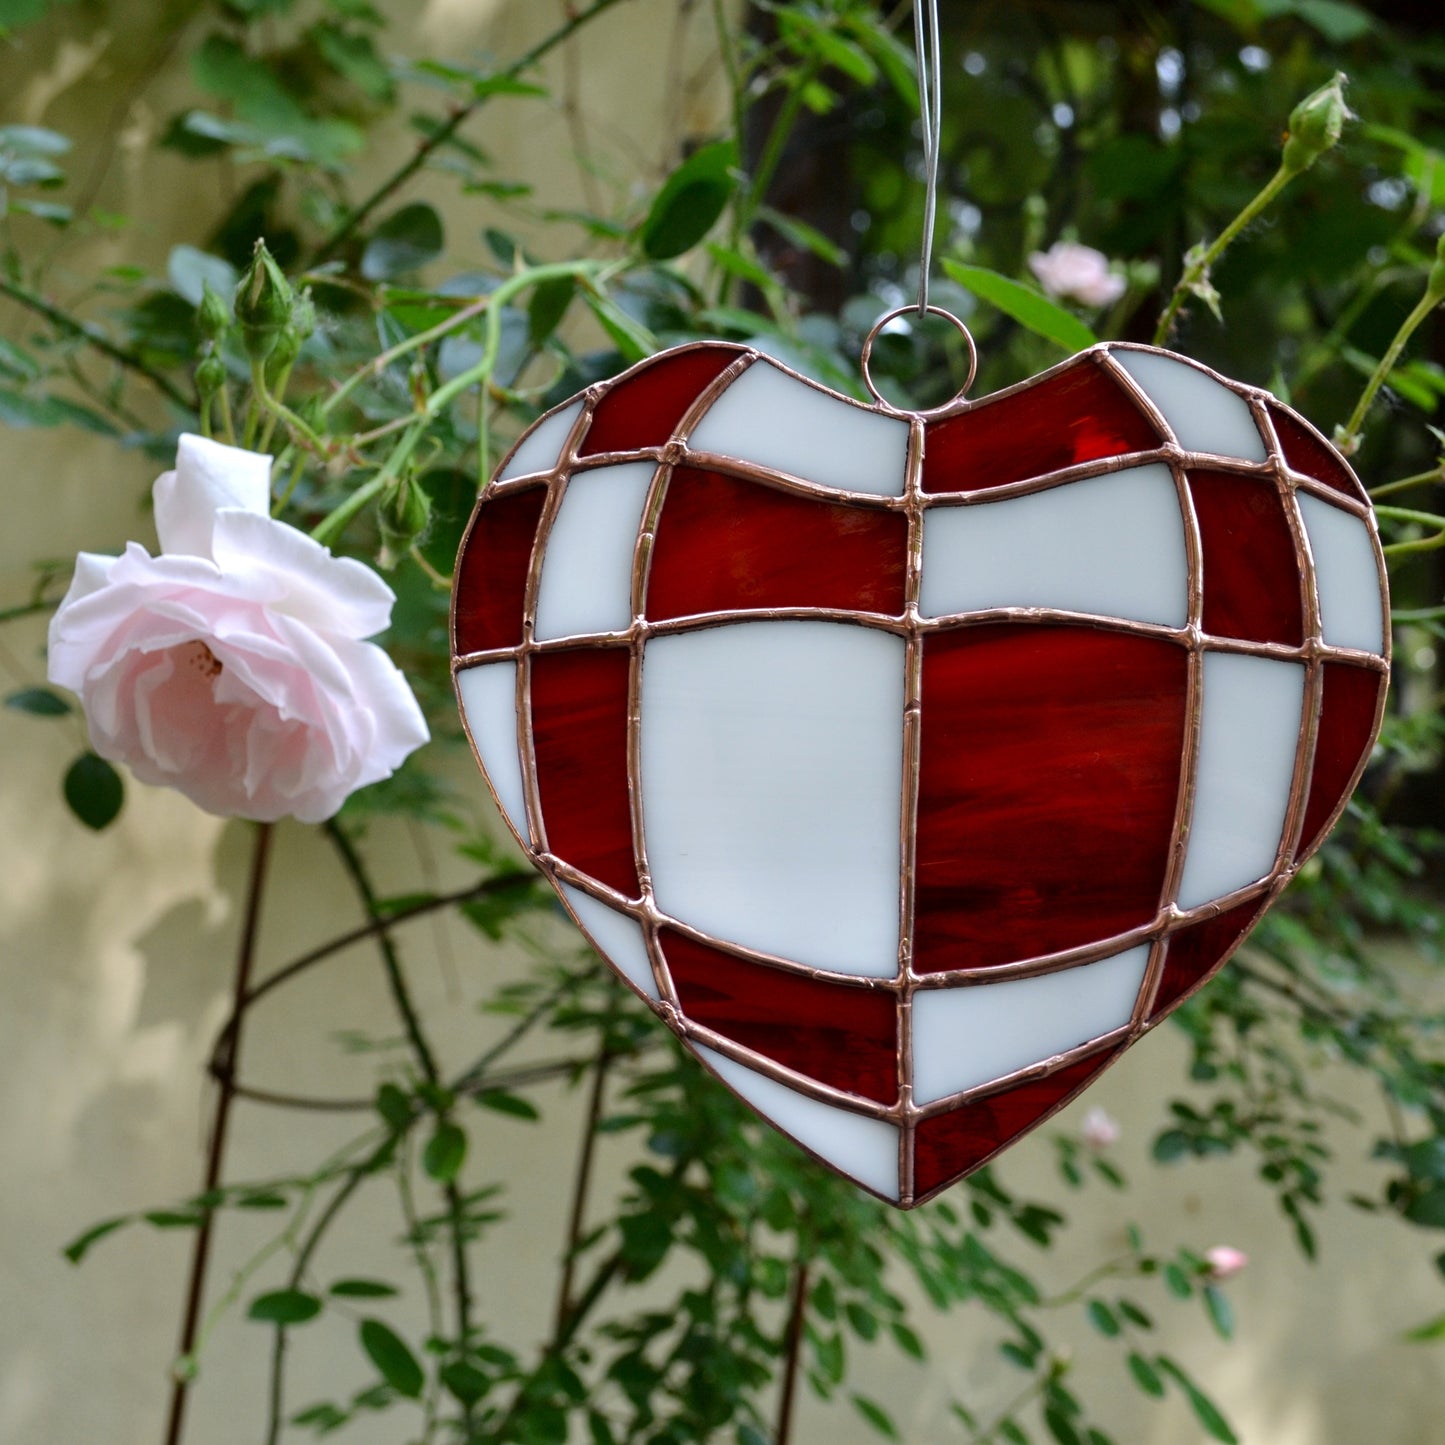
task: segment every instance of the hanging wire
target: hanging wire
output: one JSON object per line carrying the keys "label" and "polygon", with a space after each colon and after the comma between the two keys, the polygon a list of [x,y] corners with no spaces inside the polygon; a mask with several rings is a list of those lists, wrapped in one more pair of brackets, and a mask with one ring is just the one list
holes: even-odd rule
{"label": "hanging wire", "polygon": [[920,116],[924,146],[925,199],[916,314],[922,319],[928,313],[930,277],[936,216],[942,104],[942,75],[938,0],[915,0],[913,5]]}

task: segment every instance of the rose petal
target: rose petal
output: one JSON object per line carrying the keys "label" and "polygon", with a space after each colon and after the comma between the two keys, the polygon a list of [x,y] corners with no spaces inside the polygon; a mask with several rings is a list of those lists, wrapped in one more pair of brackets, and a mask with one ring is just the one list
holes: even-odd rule
{"label": "rose petal", "polygon": [[264,516],[269,509],[271,457],[232,447],[190,433],[179,438],[176,469],[159,476],[153,488],[155,520],[162,551],[170,555],[211,556],[215,515],[221,508],[236,508]]}
{"label": "rose petal", "polygon": [[224,511],[217,516],[214,537],[214,557],[225,576],[249,578],[265,592],[264,600],[279,612],[297,618],[319,631],[364,639],[387,628],[395,598],[391,589],[372,569],[353,559],[335,558],[328,549],[298,530],[270,518],[237,511]]}

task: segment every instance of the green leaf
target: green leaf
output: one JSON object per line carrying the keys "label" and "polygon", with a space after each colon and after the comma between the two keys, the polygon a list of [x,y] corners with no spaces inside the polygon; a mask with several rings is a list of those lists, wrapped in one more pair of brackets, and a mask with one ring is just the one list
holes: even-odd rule
{"label": "green leaf", "polygon": [[1233,1311],[1227,1295],[1213,1284],[1205,1284],[1203,1291],[1204,1303],[1214,1328],[1221,1337],[1227,1339],[1232,1337],[1234,1328]]}
{"label": "green leaf", "polygon": [[1193,1286],[1184,1271],[1176,1264],[1171,1262],[1165,1265],[1163,1271],[1163,1279],[1170,1292],[1176,1297],[1182,1299],[1189,1298],[1193,1292]]}
{"label": "green leaf", "polygon": [[849,1324],[854,1333],[865,1341],[872,1341],[878,1335],[879,1325],[876,1315],[857,1302],[849,1301],[845,1307],[845,1313]]}
{"label": "green leaf", "polygon": [[1088,1317],[1095,1328],[1103,1335],[1110,1338],[1118,1336],[1121,1331],[1121,1327],[1114,1313],[1102,1300],[1092,1299],[1087,1304]]}
{"label": "green leaf", "polygon": [[703,239],[726,207],[736,186],[735,172],[739,162],[737,146],[731,139],[707,144],[693,153],[666,181],[654,199],[648,215],[640,229],[639,237],[642,253],[654,260],[668,260],[689,250]]}
{"label": "green leaf", "polygon": [[464,1361],[454,1361],[442,1367],[440,1375],[443,1386],[465,1406],[472,1406],[487,1393],[491,1386],[492,1380],[476,1367]]}
{"label": "green leaf", "polygon": [[70,206],[60,203],[18,198],[13,198],[10,203],[12,210],[44,220],[58,227],[63,227],[69,224],[74,216],[73,210]]}
{"label": "green leaf", "polygon": [[444,1184],[455,1180],[464,1162],[467,1150],[467,1136],[459,1126],[448,1120],[440,1122],[424,1150],[422,1160],[424,1170],[432,1178]]}
{"label": "green leaf", "polygon": [[158,1229],[172,1229],[197,1228],[204,1222],[205,1214],[199,1210],[152,1210],[143,1214],[142,1218],[151,1226]]}
{"label": "green leaf", "polygon": [[1170,1163],[1185,1156],[1191,1149],[1189,1138],[1183,1131],[1170,1129],[1163,1132],[1157,1136],[1153,1144],[1152,1154],[1156,1163]]}
{"label": "green leaf", "polygon": [[1150,1362],[1140,1353],[1132,1351],[1127,1355],[1127,1365],[1134,1379],[1145,1393],[1157,1398],[1164,1395],[1165,1387],[1158,1373]]}
{"label": "green leaf", "polygon": [[111,764],[94,753],[86,752],[74,761],[65,775],[63,783],[64,796],[73,813],[86,826],[97,831],[104,829],[117,817],[123,804],[124,790],[120,776]]}
{"label": "green leaf", "polygon": [[396,1085],[384,1082],[378,1089],[376,1100],[377,1111],[394,1132],[401,1132],[409,1126],[413,1117],[413,1105],[409,1097]]}
{"label": "green leaf", "polygon": [[248,1319],[287,1326],[305,1323],[321,1313],[323,1306],[322,1301],[312,1294],[296,1289],[284,1289],[260,1295],[253,1300],[248,1310]]}
{"label": "green leaf", "polygon": [[[1420,1343],[1445,1339],[1445,1313],[1436,1318],[1412,1329],[1405,1334],[1404,1340]],[[112,1224],[123,1222],[117,1220]],[[67,1257],[71,1251],[67,1250]]]}
{"label": "green leaf", "polygon": [[855,1392],[850,1395],[852,1403],[865,1420],[877,1431],[889,1439],[897,1440],[901,1438],[896,1425],[891,1417],[883,1407],[868,1397]]}
{"label": "green leaf", "polygon": [[425,1383],[425,1375],[414,1354],[404,1341],[382,1321],[372,1318],[361,1321],[359,1337],[362,1348],[388,1384],[401,1395],[414,1399],[420,1397]]}
{"label": "green leaf", "polygon": [[1299,0],[1292,8],[1300,17],[1314,27],[1328,40],[1336,44],[1346,44],[1367,34],[1375,28],[1374,18],[1360,6],[1340,0]]}
{"label": "green leaf", "polygon": [[235,268],[224,259],[211,255],[192,246],[183,244],[173,247],[167,260],[167,274],[172,288],[193,306],[200,306],[203,296],[203,288],[206,283],[221,297],[229,301],[236,287],[238,276]]}
{"label": "green leaf", "polygon": [[814,1350],[819,1370],[825,1378],[833,1383],[842,1383],[845,1371],[845,1352],[842,1337],[838,1332],[834,1331],[817,1337],[814,1341]]}
{"label": "green leaf", "polygon": [[328,1292],[334,1296],[349,1298],[376,1298],[391,1297],[398,1294],[398,1290],[390,1284],[380,1281],[362,1278],[345,1278],[332,1284]]}
{"label": "green leaf", "polygon": [[8,694],[4,700],[7,707],[36,716],[45,717],[56,717],[68,715],[73,711],[70,704],[58,694],[47,688],[33,687],[19,690]]}
{"label": "green leaf", "polygon": [[130,1222],[130,1216],[120,1216],[102,1222],[90,1227],[65,1247],[62,1254],[71,1264],[79,1264],[93,1245]]}
{"label": "green leaf", "polygon": [[394,90],[394,81],[386,64],[378,54],[372,40],[363,34],[348,30],[329,22],[321,22],[313,27],[309,33],[319,52],[331,69],[354,85],[372,100],[383,103],[390,99]]}
{"label": "green leaf", "polygon": [[1040,292],[987,268],[964,264],[945,259],[942,264],[948,276],[1034,333],[1073,353],[1096,344],[1097,338],[1084,323]]}
{"label": "green leaf", "polygon": [[[21,124],[0,125],[0,148],[18,154],[55,156],[68,153],[73,147],[73,142],[62,133],[43,127]],[[0,24],[9,23],[4,19],[5,6],[0,4]]]}
{"label": "green leaf", "polygon": [[1439,1185],[1416,1196],[1405,1208],[1404,1215],[1410,1222],[1424,1227],[1445,1228],[1445,1185]]}
{"label": "green leaf", "polygon": [[1211,1438],[1225,1445],[1239,1445],[1238,1438],[1219,1410],[1174,1360],[1162,1355],[1156,1360],[1160,1370],[1170,1375],[1184,1391],[1197,1418]]}
{"label": "green leaf", "polygon": [[70,423],[101,435],[119,436],[117,429],[103,417],[86,407],[62,398],[51,396],[33,397],[9,388],[0,388],[0,423],[18,428],[59,426]]}
{"label": "green leaf", "polygon": [[570,305],[576,290],[576,282],[572,277],[562,276],[540,283],[534,288],[528,310],[528,336],[532,345],[539,346],[553,334]]}
{"label": "green leaf", "polygon": [[610,297],[590,291],[583,292],[587,304],[622,356],[629,362],[639,361],[653,354],[659,347],[652,333],[624,311]]}
{"label": "green leaf", "polygon": [[796,218],[769,207],[761,207],[757,218],[769,225],[792,244],[817,256],[830,265],[841,267],[847,263],[847,252],[816,228]]}
{"label": "green leaf", "polygon": [[382,221],[373,233],[363,252],[360,270],[366,280],[381,281],[418,270],[442,254],[445,248],[445,236],[441,218],[433,207],[422,201],[401,208]]}
{"label": "green leaf", "polygon": [[290,1423],[315,1430],[317,1434],[323,1434],[339,1428],[347,1423],[349,1415],[331,1402],[323,1402],[306,1408],[292,1416]]}
{"label": "green leaf", "polygon": [[1043,1417],[1046,1426],[1058,1445],[1082,1445],[1082,1440],[1069,1418],[1058,1408],[1051,1406],[1044,1409]]}
{"label": "green leaf", "polygon": [[534,1121],[540,1118],[539,1110],[527,1100],[517,1095],[501,1090],[490,1090],[476,1095],[476,1103],[481,1106],[509,1116]]}
{"label": "green leaf", "polygon": [[[261,58],[250,55],[236,38],[212,33],[192,55],[192,74],[200,89],[233,106],[239,126],[212,116],[213,138],[230,143],[257,144],[269,158],[315,162],[331,168],[363,145],[363,132],[353,123],[333,117],[318,119],[310,115],[274,67]],[[185,128],[198,134],[195,112],[186,118]]]}
{"label": "green leaf", "polygon": [[924,1347],[918,1335],[907,1325],[894,1321],[890,1327],[894,1339],[902,1351],[914,1359],[922,1361],[926,1356]]}

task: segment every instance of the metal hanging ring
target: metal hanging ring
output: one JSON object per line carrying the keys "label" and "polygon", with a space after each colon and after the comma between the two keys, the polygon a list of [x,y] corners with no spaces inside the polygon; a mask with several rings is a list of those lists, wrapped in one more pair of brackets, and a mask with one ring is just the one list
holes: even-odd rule
{"label": "metal hanging ring", "polygon": [[939,406],[923,411],[911,411],[898,407],[886,399],[875,384],[869,369],[874,342],[889,323],[901,317],[919,317],[918,307],[913,303],[886,311],[871,327],[864,340],[860,360],[862,378],[869,392],[877,403],[889,411],[900,415],[934,417],[945,415],[958,409],[965,403],[966,395],[976,376],[978,357],[975,341],[965,323],[946,309],[929,304],[925,314],[941,318],[953,326],[964,338],[969,353],[969,366],[964,382],[951,400]]}

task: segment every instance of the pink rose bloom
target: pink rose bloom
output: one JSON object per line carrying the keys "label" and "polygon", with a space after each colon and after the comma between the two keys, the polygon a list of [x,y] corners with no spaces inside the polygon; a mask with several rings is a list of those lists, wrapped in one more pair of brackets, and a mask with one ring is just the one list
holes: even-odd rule
{"label": "pink rose bloom", "polygon": [[1081,1135],[1086,1145],[1095,1150],[1101,1151],[1110,1147],[1119,1141],[1121,1131],[1118,1123],[1103,1109],[1097,1106],[1090,1109],[1085,1115],[1081,1124]]}
{"label": "pink rose bloom", "polygon": [[1225,1245],[1218,1245],[1206,1250],[1204,1256],[1211,1278],[1218,1281],[1225,1280],[1240,1273],[1248,1264],[1248,1256],[1236,1248]]}
{"label": "pink rose bloom", "polygon": [[1128,284],[1123,276],[1110,271],[1108,258],[1097,250],[1078,242],[1056,242],[1046,253],[1034,252],[1028,258],[1028,263],[1046,293],[1054,299],[1071,299],[1092,308],[1113,305],[1124,293]]}
{"label": "pink rose bloom", "polygon": [[143,782],[177,788],[206,811],[268,822],[287,815],[312,823],[333,816],[352,791],[390,775],[407,755],[429,739],[426,724],[406,680],[380,647],[362,640],[387,628],[395,595],[369,567],[338,557],[303,533],[268,516],[271,458],[187,434],[180,439],[176,469],[159,477],[152,490],[160,556],[131,541],[120,558],[80,553],[71,587],[52,621],[49,634],[49,678],[80,695],[96,753],[127,766]]}

